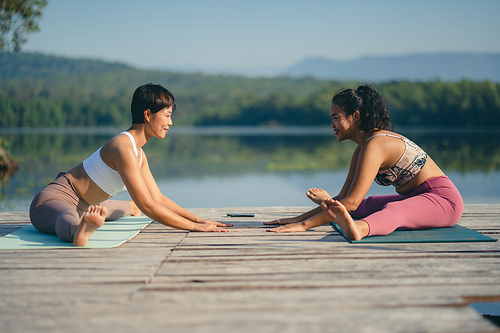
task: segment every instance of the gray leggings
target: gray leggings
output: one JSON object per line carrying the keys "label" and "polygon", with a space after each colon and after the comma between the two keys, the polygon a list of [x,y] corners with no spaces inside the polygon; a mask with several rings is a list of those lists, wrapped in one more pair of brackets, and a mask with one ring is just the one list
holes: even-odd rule
{"label": "gray leggings", "polygon": [[[35,196],[31,204],[29,213],[32,224],[35,228],[41,232],[56,235],[64,242],[73,242],[70,233],[70,228],[74,225],[78,225],[84,213],[90,205],[84,200],[79,195],[69,180],[64,174],[60,173],[56,179]],[[111,200],[107,200],[100,204],[107,208],[107,213],[106,220],[115,220],[122,216],[129,215],[131,208],[130,203],[126,201]]]}

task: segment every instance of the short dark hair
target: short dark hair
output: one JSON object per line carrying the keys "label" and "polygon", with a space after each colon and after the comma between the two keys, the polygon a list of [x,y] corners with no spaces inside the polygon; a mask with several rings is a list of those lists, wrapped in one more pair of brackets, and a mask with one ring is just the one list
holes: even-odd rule
{"label": "short dark hair", "polygon": [[377,130],[391,130],[392,126],[386,101],[380,93],[370,86],[366,85],[361,85],[356,90],[352,89],[345,89],[339,92],[332,98],[332,103],[336,104],[348,117],[358,110],[360,113],[360,121],[358,124],[359,129],[367,133],[371,133]]}
{"label": "short dark hair", "polygon": [[134,124],[140,124],[144,123],[144,111],[148,109],[153,113],[159,112],[161,109],[172,107],[172,112],[175,111],[176,105],[174,96],[165,88],[158,84],[149,83],[138,87],[134,92],[131,104],[132,122]]}

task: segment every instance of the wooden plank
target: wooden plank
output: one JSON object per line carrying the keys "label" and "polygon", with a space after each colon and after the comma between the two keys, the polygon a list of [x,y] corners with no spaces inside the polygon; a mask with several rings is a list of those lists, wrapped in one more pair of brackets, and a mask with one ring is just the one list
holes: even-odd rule
{"label": "wooden plank", "polygon": [[[101,331],[122,332],[153,331],[196,332],[230,331],[247,332],[303,331],[336,332],[499,332],[498,328],[467,306],[467,300],[500,297],[500,243],[350,244],[328,225],[298,234],[269,234],[262,222],[303,212],[311,207],[258,207],[254,208],[216,208],[191,210],[202,217],[236,224],[230,233],[188,233],[153,223],[131,240],[118,248],[97,250],[79,249],[0,251],[0,332],[5,333],[24,331],[55,332],[71,330],[75,332]],[[467,205],[461,224],[498,238],[500,234],[500,205]],[[0,236],[30,221],[26,213],[0,213]],[[237,219],[225,216],[228,211],[255,212],[255,218]]]}
{"label": "wooden plank", "polygon": [[305,307],[299,310],[276,307],[276,302],[265,308],[256,310],[235,307],[231,310],[207,307],[202,310],[176,309],[175,305],[171,305],[143,302],[133,307],[129,307],[112,304],[115,311],[109,312],[109,305],[102,303],[93,304],[92,310],[84,311],[86,321],[75,320],[75,314],[89,307],[84,304],[75,304],[69,309],[62,309],[58,314],[58,321],[50,320],[53,315],[46,309],[26,312],[30,319],[25,321],[10,311],[0,315],[0,320],[6,328],[22,324],[27,331],[48,332],[61,332],[63,327],[71,327],[72,331],[83,332],[95,331],[126,332],[151,331],[152,327],[172,332],[227,332],[274,332],[278,331],[297,332],[449,332],[499,332],[491,323],[479,317],[472,309],[465,307],[401,307],[336,310],[325,309],[318,306]]}

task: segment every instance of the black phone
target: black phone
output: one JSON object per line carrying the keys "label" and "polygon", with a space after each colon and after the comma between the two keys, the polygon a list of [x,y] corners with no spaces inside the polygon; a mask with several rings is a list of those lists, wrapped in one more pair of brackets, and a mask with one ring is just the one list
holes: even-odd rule
{"label": "black phone", "polygon": [[252,213],[227,213],[227,216],[232,217],[253,217],[256,215]]}

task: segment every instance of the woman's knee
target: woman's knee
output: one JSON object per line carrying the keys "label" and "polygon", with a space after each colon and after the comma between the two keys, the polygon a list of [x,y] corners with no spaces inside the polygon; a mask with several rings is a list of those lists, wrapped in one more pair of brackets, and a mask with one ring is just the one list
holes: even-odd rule
{"label": "woman's knee", "polygon": [[30,211],[30,218],[34,227],[41,232],[49,234],[57,235],[61,240],[71,242],[70,231],[72,225],[79,224],[80,218],[75,207],[65,202],[53,200],[44,203],[31,210]]}
{"label": "woman's knee", "polygon": [[107,208],[107,213],[106,220],[108,221],[112,221],[124,216],[129,215],[130,215],[131,210],[131,206],[130,202],[126,201],[116,200],[107,200],[103,202],[102,201],[101,205]]}
{"label": "woman's knee", "polygon": [[386,204],[382,209],[368,216],[363,219],[369,226],[369,236],[380,235],[386,235],[391,233],[400,227],[404,224],[405,216],[405,209],[396,203],[392,202]]}
{"label": "woman's knee", "polygon": [[67,211],[60,214],[55,223],[55,229],[56,233],[60,240],[67,242],[73,242],[73,238],[71,234],[71,228],[75,225],[79,225],[80,219],[76,211]]}
{"label": "woman's knee", "polygon": [[371,196],[363,199],[361,203],[356,210],[350,214],[355,218],[362,218],[382,210],[390,202],[401,201],[404,197],[400,195],[385,195],[383,196]]}

